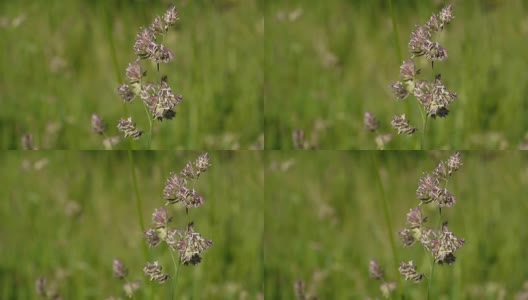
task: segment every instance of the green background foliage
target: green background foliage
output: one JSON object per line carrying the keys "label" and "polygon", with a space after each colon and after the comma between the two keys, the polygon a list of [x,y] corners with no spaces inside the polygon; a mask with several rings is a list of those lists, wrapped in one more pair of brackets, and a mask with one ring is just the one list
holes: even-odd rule
{"label": "green background foliage", "polygon": [[[36,299],[35,280],[41,276],[56,284],[58,292],[66,299],[105,299],[111,295],[125,297],[121,286],[123,282],[112,277],[112,262],[115,257],[121,259],[128,268],[130,280],[142,280],[144,284],[135,299],[170,299],[169,284],[150,283],[141,271],[146,262],[143,249],[145,243],[138,218],[127,153],[122,151],[108,152],[48,152],[5,152],[0,155],[2,189],[0,189],[0,247],[2,251],[0,258],[0,299]],[[239,299],[244,296],[254,300],[262,291],[262,237],[264,228],[263,203],[263,160],[260,152],[210,152],[212,167],[198,179],[195,189],[207,200],[202,207],[189,210],[188,216],[180,205],[168,206],[173,218],[172,226],[183,229],[189,221],[194,221],[196,231],[215,243],[202,255],[203,261],[195,266],[181,266],[174,299]],[[147,227],[150,226],[152,212],[165,204],[162,194],[165,182],[171,172],[179,172],[189,160],[194,161],[200,152],[157,152],[134,152],[135,167],[143,206],[141,213]],[[167,248],[162,245],[148,251],[149,261],[159,260],[166,272],[173,275],[173,265]]]}
{"label": "green background foliage", "polygon": [[[386,280],[399,282],[400,277],[394,264],[412,259],[419,270],[429,276],[431,257],[418,245],[404,249],[396,233],[405,226],[406,215],[411,208],[419,205],[416,195],[419,180],[424,172],[431,172],[441,160],[446,160],[452,152],[403,152],[399,151],[377,152],[302,152],[285,151],[266,154],[265,237],[265,299],[294,299],[293,284],[298,278],[305,281],[309,291],[323,299],[364,299],[368,296],[380,298],[379,282],[369,278],[368,269],[370,259],[376,259],[386,271]],[[451,266],[436,266],[430,299],[498,299],[500,293],[505,293],[505,299],[513,299],[528,278],[528,262],[524,246],[528,240],[528,231],[525,223],[528,207],[524,197],[528,191],[528,155],[518,152],[462,152],[463,165],[449,181],[448,190],[458,199],[454,207],[442,209],[443,220],[449,221],[449,228],[456,236],[463,237],[467,243],[456,253],[457,261]],[[427,279],[418,285],[402,280],[402,289],[407,299],[426,299]],[[422,208],[429,217],[429,227],[439,225],[438,210],[424,204]],[[383,209],[384,196],[386,201],[393,231],[389,232]],[[389,240],[389,233],[395,238],[397,262],[392,252]]]}
{"label": "green background foliage", "polygon": [[[0,69],[0,97],[2,105],[0,112],[0,149],[20,149],[20,137],[27,132],[32,134],[40,149],[102,149],[102,138],[91,132],[90,123],[91,114],[95,112],[101,115],[109,125],[109,135],[116,135],[118,119],[131,115],[139,128],[148,132],[148,121],[141,100],[136,99],[132,104],[125,107],[116,90],[129,62],[135,60],[133,49],[135,37],[141,26],[148,26],[156,16],[164,13],[169,6],[175,4],[180,12],[180,20],[176,29],[169,32],[163,43],[174,52],[174,62],[160,66],[160,74],[166,74],[173,91],[184,95],[184,102],[176,107],[177,115],[172,121],[155,122],[152,149],[247,149],[258,142],[263,132],[263,45],[263,15],[256,2],[231,0],[211,1],[37,1],[23,0],[19,1],[1,1],[0,6]],[[159,80],[155,66],[147,63],[150,80]],[[146,138],[133,143],[135,149],[146,148]],[[127,143],[122,143],[118,148],[128,148]]]}
{"label": "green background foliage", "polygon": [[[438,13],[443,6],[452,1],[392,1],[399,35],[399,44],[395,44],[389,1],[361,1],[332,0],[328,1],[266,1],[265,72],[266,76],[265,125],[266,149],[293,149],[291,135],[293,130],[299,128],[322,149],[376,149],[375,136],[363,128],[363,115],[366,110],[372,113],[381,121],[380,133],[393,133],[393,141],[387,145],[387,149],[418,149],[420,137],[395,136],[396,132],[390,127],[390,121],[394,115],[406,114],[412,124],[421,130],[422,122],[416,99],[412,96],[403,102],[396,102],[389,85],[399,79],[399,65],[410,56],[407,45],[411,32],[416,24],[424,24],[433,13]],[[448,50],[448,60],[435,64],[435,73],[440,73],[448,90],[458,92],[458,99],[450,106],[451,114],[446,118],[429,121],[425,149],[517,149],[528,131],[528,105],[526,99],[528,88],[525,67],[528,63],[528,57],[524,54],[528,44],[527,2],[520,0],[466,0],[453,2],[455,18],[445,31],[432,37]],[[416,62],[422,73],[421,80],[434,78],[430,64],[420,57]],[[402,58],[398,57],[397,47],[401,48]]]}
{"label": "green background foliage", "polygon": [[[380,297],[379,283],[368,278],[368,261],[375,258],[386,270],[387,280],[400,282],[405,299],[424,299],[427,286],[400,281],[395,264],[412,259],[428,276],[430,259],[419,246],[405,250],[396,239],[396,254],[389,241],[404,224],[407,211],[418,204],[415,193],[419,178],[453,152],[302,152],[292,151],[292,130],[304,129],[308,140],[321,149],[376,149],[375,135],[363,129],[363,115],[368,110],[382,122],[378,133],[394,133],[387,149],[419,149],[420,137],[396,136],[389,124],[393,115],[406,114],[414,125],[421,128],[420,114],[414,97],[397,103],[388,86],[399,78],[399,65],[408,57],[407,44],[412,29],[440,10],[446,1],[393,1],[393,12],[386,0],[361,1],[191,0],[171,1],[123,0],[99,1],[0,1],[0,149],[19,149],[21,136],[31,132],[39,149],[102,149],[101,137],[90,131],[91,113],[102,115],[109,127],[109,136],[117,135],[117,120],[130,115],[145,132],[149,124],[140,100],[125,106],[116,94],[128,63],[135,59],[132,48],[137,31],[175,3],[182,19],[163,43],[174,52],[175,61],[160,68],[175,91],[185,96],[174,121],[155,122],[152,149],[255,149],[265,142],[266,149],[280,149],[284,152],[210,152],[213,165],[198,183],[196,190],[207,198],[205,206],[195,210],[172,209],[175,225],[183,227],[192,219],[198,231],[215,243],[198,266],[181,268],[175,299],[263,299],[293,299],[293,283],[299,278],[306,282],[309,293],[324,299],[362,299],[367,296]],[[45,276],[65,299],[103,299],[111,295],[122,296],[122,282],[112,277],[112,260],[119,257],[130,270],[130,279],[145,281],[137,299],[170,299],[171,287],[146,281],[142,269],[147,260],[159,259],[170,274],[174,271],[166,249],[151,249],[145,254],[130,167],[138,176],[142,220],[149,225],[152,211],[163,205],[162,190],[170,171],[178,171],[201,152],[149,152],[43,151],[0,153],[0,198],[0,299],[35,299],[34,280]],[[448,89],[459,93],[447,119],[430,120],[425,139],[427,149],[515,149],[528,138],[526,52],[528,45],[528,5],[522,0],[467,0],[455,2],[453,23],[433,38],[449,50],[449,58],[432,68],[422,59],[416,60],[425,80],[440,72]],[[498,299],[502,293],[511,299],[528,278],[528,263],[523,247],[528,240],[525,222],[528,206],[522,199],[528,191],[528,156],[518,152],[463,152],[464,165],[449,183],[449,190],[459,199],[455,206],[442,211],[452,230],[467,241],[453,266],[437,267],[431,292],[434,299]],[[148,149],[146,139],[119,143],[117,149]],[[399,31],[395,44],[392,12]],[[430,209],[431,223],[437,224],[436,210]],[[157,76],[154,65],[148,65],[149,75]],[[384,216],[384,200],[389,214]]]}

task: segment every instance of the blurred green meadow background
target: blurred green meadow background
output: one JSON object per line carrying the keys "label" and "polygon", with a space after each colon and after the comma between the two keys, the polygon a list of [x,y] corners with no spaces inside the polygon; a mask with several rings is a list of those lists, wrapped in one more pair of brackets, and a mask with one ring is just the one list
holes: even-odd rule
{"label": "blurred green meadow background", "polygon": [[[141,101],[137,99],[126,108],[116,91],[127,65],[135,59],[133,48],[136,35],[141,26],[148,26],[156,16],[161,15],[172,5],[176,5],[180,15],[180,20],[175,30],[171,30],[164,40],[164,45],[175,53],[173,62],[160,66],[160,72],[167,75],[174,93],[183,94],[184,102],[176,107],[177,116],[171,121],[155,122],[151,149],[240,149],[263,148],[263,50],[264,18],[256,0],[199,0],[157,1],[135,0],[83,1],[39,1],[0,1],[0,99],[2,107],[0,111],[0,149],[21,149],[21,136],[32,133],[35,146],[41,149],[103,149],[102,138],[91,131],[90,122],[92,113],[98,113],[107,123],[109,136],[117,135],[118,119],[131,115],[140,130],[148,131],[148,121]],[[132,143],[135,150],[147,148],[146,137]],[[128,141],[119,143],[116,149],[129,148]],[[152,64],[147,71],[154,74],[156,68]]]}
{"label": "blurred green meadow background", "polygon": [[[419,180],[424,172],[432,172],[440,160],[447,160],[452,153],[444,151],[430,152],[395,151],[377,152],[285,151],[266,153],[265,235],[265,299],[294,299],[294,281],[301,280],[305,281],[307,294],[324,299],[382,299],[378,281],[369,278],[369,261],[374,258],[385,270],[386,280],[400,283],[400,278],[395,265],[403,261],[413,260],[419,271],[429,277],[431,258],[420,245],[404,249],[396,233],[405,226],[407,212],[420,204],[415,195]],[[430,299],[514,299],[528,279],[528,259],[525,246],[528,241],[528,229],[526,222],[528,207],[525,196],[528,192],[528,154],[517,152],[462,152],[463,165],[450,179],[448,189],[457,199],[455,206],[442,209],[442,217],[449,222],[449,228],[458,237],[464,238],[466,243],[456,254],[457,260],[452,266],[436,266]],[[418,284],[401,280],[401,289],[405,299],[426,299],[427,279]],[[424,204],[422,208],[429,217],[429,227],[438,224],[438,210]],[[397,260],[390,245],[389,235],[395,239]],[[386,201],[391,231],[384,213],[384,201]],[[397,296],[392,299],[404,299]]]}
{"label": "blurred green meadow background", "polygon": [[[426,132],[425,149],[517,149],[527,142],[528,124],[528,78],[525,74],[528,58],[525,54],[528,44],[528,2],[521,0],[475,0],[453,1],[431,0],[391,1],[398,31],[396,42],[389,0],[357,1],[341,0],[319,1],[289,1],[266,1],[265,75],[265,123],[266,149],[293,149],[292,132],[296,129],[304,130],[307,141],[321,149],[376,149],[375,134],[365,130],[363,124],[364,112],[371,112],[381,123],[378,134],[392,133],[392,141],[385,145],[385,149],[416,149],[420,147],[420,131],[414,137],[398,136],[389,124],[393,116],[405,114],[412,124],[421,130],[422,122],[416,99],[411,96],[403,102],[397,102],[389,86],[399,79],[399,65],[410,56],[407,44],[416,24],[423,24],[446,4],[453,3],[455,18],[442,33],[432,37],[449,51],[447,61],[435,63],[435,73],[440,73],[447,89],[458,93],[458,99],[449,106],[450,114],[444,119],[430,120]],[[422,79],[433,78],[430,64],[420,57],[416,62],[422,73]]]}
{"label": "blurred green meadow background", "polygon": [[[104,152],[50,152],[0,152],[1,174],[0,209],[0,299],[36,299],[35,282],[38,277],[45,277],[64,299],[106,299],[111,296],[127,299],[122,289],[123,281],[112,277],[112,263],[114,258],[121,259],[129,270],[128,280],[140,280],[144,283],[134,299],[171,299],[169,284],[162,285],[148,281],[142,270],[147,261],[144,255],[145,242],[139,223],[127,152],[120,151]],[[189,210],[188,216],[180,205],[168,206],[173,218],[172,226],[183,228],[190,221],[194,221],[195,229],[205,238],[213,240],[214,245],[203,253],[201,263],[195,266],[181,266],[173,299],[263,299],[262,237],[264,228],[263,203],[263,158],[260,152],[210,152],[212,167],[198,179],[195,190],[207,199],[202,207]],[[163,189],[170,172],[179,172],[188,161],[194,161],[201,152],[157,152],[134,152],[133,156],[142,205],[141,214],[146,226],[150,227],[152,211],[165,204]],[[159,260],[165,273],[174,274],[171,258],[166,247],[161,246],[148,250],[149,261]]]}

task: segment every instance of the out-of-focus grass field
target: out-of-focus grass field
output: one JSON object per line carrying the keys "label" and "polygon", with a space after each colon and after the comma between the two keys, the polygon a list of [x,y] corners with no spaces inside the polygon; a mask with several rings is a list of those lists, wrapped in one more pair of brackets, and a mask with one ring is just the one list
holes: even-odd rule
{"label": "out-of-focus grass field", "polygon": [[[0,250],[0,299],[37,299],[34,282],[40,275],[57,284],[58,291],[64,299],[105,299],[112,295],[127,299],[122,292],[122,281],[112,277],[112,262],[115,257],[121,259],[129,269],[129,280],[143,280],[143,286],[134,299],[170,299],[168,284],[149,283],[142,270],[146,262],[143,250],[144,239],[139,224],[127,152],[42,152],[5,152],[0,155],[2,188],[0,192]],[[264,227],[263,202],[263,160],[261,152],[210,152],[212,166],[200,177],[195,188],[207,200],[202,207],[189,210],[188,217],[179,205],[168,207],[172,214],[174,227],[183,227],[193,219],[197,231],[215,244],[202,255],[203,261],[196,266],[181,266],[174,299],[260,299],[263,292],[262,239]],[[135,165],[143,206],[142,213],[146,226],[150,226],[152,210],[165,204],[162,194],[166,179],[171,171],[178,172],[190,160],[194,160],[200,152],[134,152]],[[172,262],[167,248],[161,246],[147,251],[151,261],[159,260],[165,271],[173,275]]]}
{"label": "out-of-focus grass field", "polygon": [[[385,268],[387,280],[398,281],[398,276],[389,240],[389,233],[396,239],[398,262],[413,260],[419,270],[429,276],[431,259],[418,244],[410,248],[403,248],[395,233],[405,226],[406,215],[410,209],[417,206],[416,189],[423,172],[431,172],[440,160],[446,160],[453,152],[301,152],[287,151],[268,153],[266,157],[265,236],[265,299],[294,299],[293,285],[296,279],[303,279],[311,291],[322,299],[364,299],[368,296],[382,299],[378,282],[368,277],[369,260],[375,259]],[[528,192],[528,155],[518,152],[462,152],[464,166],[451,177],[448,190],[458,198],[454,207],[442,209],[442,216],[449,221],[449,228],[456,236],[463,237],[467,243],[456,253],[457,261],[451,266],[436,266],[431,299],[513,299],[528,279],[528,261],[525,246],[528,241],[526,222],[528,207],[524,197]],[[418,285],[402,280],[405,299],[426,299],[427,278]],[[424,208],[433,227],[438,222],[438,210]],[[393,231],[389,232],[383,208],[383,196],[386,200]]]}
{"label": "out-of-focus grass field", "polygon": [[[135,37],[141,26],[148,26],[157,15],[163,14],[170,5],[176,5],[180,15],[179,25],[165,37],[164,45],[174,52],[174,61],[160,67],[161,73],[167,75],[173,91],[183,95],[185,101],[176,108],[177,118],[162,123],[155,121],[152,149],[247,149],[263,141],[263,43],[264,25],[263,14],[256,1],[221,0],[217,1],[166,1],[122,0],[100,1],[38,1],[23,0],[19,1],[0,1],[0,104],[0,149],[16,149],[21,147],[20,139],[24,133],[32,133],[36,144],[41,149],[102,149],[101,138],[90,131],[90,115],[95,112],[101,115],[109,125],[109,135],[117,135],[117,120],[125,117],[124,104],[117,94],[118,76],[123,77],[128,63],[135,59],[133,48]],[[129,113],[137,123],[138,128],[148,131],[148,122],[141,100],[136,99],[128,108]],[[134,149],[146,148],[146,138],[134,143]],[[117,69],[113,60],[113,48],[116,54]],[[129,148],[123,141],[118,148]],[[154,72],[156,66],[150,66],[149,72]]]}
{"label": "out-of-focus grass field", "polygon": [[[528,79],[526,75],[528,39],[528,2],[520,0],[408,1],[393,1],[402,59],[398,57],[389,5],[385,0],[363,1],[332,0],[328,1],[292,1],[267,1],[266,10],[265,68],[266,80],[265,121],[266,149],[293,149],[291,136],[295,128],[303,129],[308,139],[316,139],[315,144],[322,149],[375,149],[374,135],[363,128],[363,115],[366,110],[372,113],[381,121],[380,133],[393,133],[393,141],[387,145],[386,149],[416,149],[419,145],[419,137],[396,136],[396,132],[390,127],[391,116],[405,114],[411,123],[420,129],[422,122],[415,97],[409,97],[404,103],[396,102],[389,85],[399,79],[399,65],[410,56],[407,44],[416,24],[424,24],[433,13],[438,13],[444,5],[453,2],[455,18],[445,31],[432,37],[448,50],[448,60],[435,64],[435,72],[440,72],[448,90],[458,92],[458,98],[449,108],[451,112],[447,118],[433,120],[428,123],[425,149],[517,149],[528,132]],[[416,64],[422,71],[422,79],[432,79],[431,65],[421,57]]]}

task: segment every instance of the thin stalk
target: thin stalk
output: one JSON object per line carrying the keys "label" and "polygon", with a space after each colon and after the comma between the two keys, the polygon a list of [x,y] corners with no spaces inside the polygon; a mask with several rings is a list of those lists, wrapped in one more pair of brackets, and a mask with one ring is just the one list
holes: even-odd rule
{"label": "thin stalk", "polygon": [[[109,10],[106,5],[104,6],[106,18],[106,30],[108,41],[108,43],[110,46],[112,56],[112,60],[116,78],[118,82],[122,82],[122,77],[119,69],[119,65],[117,57],[117,53],[114,42],[113,34],[113,30],[111,22],[113,20]],[[135,165],[132,152],[133,148],[132,143],[129,143],[128,154],[132,177],[135,196],[139,223],[142,231],[146,230],[145,228],[141,213],[142,209],[141,200],[137,183],[137,180],[135,172]],[[145,258],[148,259],[148,251],[145,244]],[[126,104],[124,107],[125,115],[128,115],[127,108]]]}
{"label": "thin stalk", "polygon": [[[110,11],[112,10],[106,6],[110,5],[108,1],[107,4],[103,5],[104,13],[106,16],[106,21],[105,23],[106,27],[105,29],[107,41],[110,48],[111,59],[113,67],[114,73],[118,83],[123,81],[122,75],[120,69],[116,48],[114,40],[113,28],[112,23],[113,17]],[[125,102],[123,106],[123,111],[125,116],[128,116],[128,107]],[[128,147],[132,147],[130,142]]]}
{"label": "thin stalk", "polygon": [[[151,146],[153,131],[153,124],[152,117],[147,106],[148,105],[144,105],[147,116],[147,118],[149,122],[149,131],[147,143],[147,149],[151,150]],[[156,65],[157,72],[160,78],[160,85],[161,83],[162,77],[160,73],[160,65],[158,62]],[[162,44],[164,40],[165,36],[165,34],[162,34],[160,44]]]}
{"label": "thin stalk", "polygon": [[425,150],[426,148],[425,143],[425,139],[427,127],[428,119],[429,119],[426,115],[423,121],[422,137],[421,144],[421,150]]}
{"label": "thin stalk", "polygon": [[[135,171],[135,162],[134,160],[132,151],[129,149],[127,152],[131,170],[132,182],[133,184],[134,194],[136,202],[136,208],[137,216],[140,226],[142,232],[146,231],[145,230],[145,226],[144,221],[142,215],[142,200],[140,195],[138,186],[137,181],[137,177]],[[148,249],[147,244],[143,242],[143,246],[144,256],[147,261],[149,260]]]}
{"label": "thin stalk", "polygon": [[[432,261],[431,272],[429,278],[427,293],[427,300],[429,300],[432,288],[432,284],[434,275],[435,265],[436,265],[434,256],[433,255]],[[441,206],[439,209],[439,226],[437,227],[441,228],[442,221]],[[446,184],[447,186],[447,183]]]}
{"label": "thin stalk", "polygon": [[425,150],[425,140],[427,125],[428,118],[424,108],[423,109],[419,102],[418,100],[417,100],[420,113],[422,120],[422,128],[420,146],[420,150]]}
{"label": "thin stalk", "polygon": [[175,272],[173,282],[171,293],[171,299],[174,299],[174,296],[177,284],[177,280],[181,263],[180,259],[179,261],[178,259],[178,263],[176,263],[173,252],[170,248],[169,251],[172,259]]}
{"label": "thin stalk", "polygon": [[[122,82],[122,76],[120,70],[117,53],[114,41],[112,22],[113,18],[110,12],[110,9],[107,8],[107,5],[111,5],[108,2],[107,3],[104,7],[105,8],[106,22],[106,35],[108,43],[109,46],[111,51],[110,51],[113,67],[115,74],[115,76],[118,81],[118,82]],[[126,106],[125,104],[125,108],[126,110]]]}
{"label": "thin stalk", "polygon": [[[122,76],[119,65],[118,57],[114,41],[113,28],[112,23],[113,17],[110,11],[112,10],[108,8],[110,2],[106,2],[108,3],[103,5],[104,14],[106,17],[105,23],[106,27],[105,29],[107,41],[110,48],[111,59],[116,79],[118,83],[123,81]],[[128,116],[128,107],[125,102],[123,106],[123,112],[125,116]],[[133,145],[132,141],[128,141],[128,146],[129,150],[133,150]]]}
{"label": "thin stalk", "polygon": [[148,108],[146,104],[144,106],[148,121],[149,121],[149,132],[147,142],[147,149],[151,150],[151,144],[153,128],[152,116],[151,116]]}
{"label": "thin stalk", "polygon": [[[392,0],[388,0],[389,11],[390,11],[393,30],[393,40],[394,48],[396,49],[397,63],[399,66],[403,61],[402,51],[401,49],[399,41],[399,33],[396,13],[393,6],[393,2]],[[408,102],[407,101],[405,108],[406,115],[410,115],[412,110],[412,106],[413,105]]]}
{"label": "thin stalk", "polygon": [[[428,120],[429,118],[427,115],[427,113],[423,107],[421,106],[419,101],[418,100],[418,104],[422,120],[422,130],[420,146],[420,150],[425,150],[425,139],[427,127]],[[431,64],[433,78],[433,82],[434,82],[436,75],[435,77],[434,70],[434,61],[432,61]]]}
{"label": "thin stalk", "polygon": [[[399,258],[395,244],[395,241],[393,233],[393,228],[391,219],[389,211],[389,207],[386,195],[381,176],[379,172],[379,168],[378,159],[371,155],[372,163],[375,169],[376,180],[378,185],[378,188],[382,195],[381,199],[385,221],[387,227],[389,239],[391,250],[394,260],[394,267],[396,271],[396,274],[398,274],[399,262]],[[397,286],[398,292],[403,298],[402,287],[402,283],[401,276],[397,276],[399,281]]]}
{"label": "thin stalk", "polygon": [[[108,7],[111,3],[108,2],[102,6],[103,12],[106,17],[106,35],[110,49],[113,67],[115,74],[118,83],[123,81],[119,66],[118,57],[114,41],[112,21],[113,17]],[[141,212],[142,212],[142,204],[137,183],[137,180],[135,172],[135,165],[133,157],[133,145],[132,141],[127,142],[128,148],[127,152],[131,170],[135,197],[136,201],[137,215],[141,230],[145,232],[145,227]],[[143,243],[143,252],[145,260],[148,261],[149,257],[148,249],[146,243]],[[123,106],[123,111],[125,116],[128,116],[128,107],[125,102]],[[151,283],[147,297],[150,298],[153,293],[153,287]]]}
{"label": "thin stalk", "polygon": [[396,14],[393,8],[392,0],[388,0],[389,10],[390,10],[392,23],[394,35],[393,33],[394,43],[394,45],[396,49],[398,62],[399,65],[403,61],[399,42],[399,33],[397,24],[396,20]]}
{"label": "thin stalk", "polygon": [[430,298],[430,294],[432,287],[432,281],[434,273],[435,265],[434,257],[433,256],[432,262],[431,271],[429,279],[427,294],[427,300],[431,299]]}

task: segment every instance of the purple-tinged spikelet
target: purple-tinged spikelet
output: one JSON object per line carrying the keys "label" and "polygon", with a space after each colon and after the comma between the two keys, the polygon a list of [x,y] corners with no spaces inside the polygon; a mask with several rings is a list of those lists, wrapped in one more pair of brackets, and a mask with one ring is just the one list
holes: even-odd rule
{"label": "purple-tinged spikelet", "polygon": [[369,112],[365,112],[364,117],[364,125],[365,129],[369,131],[374,132],[378,129],[379,125],[379,121],[376,119],[374,115]]}
{"label": "purple-tinged spikelet", "polygon": [[398,134],[406,134],[411,135],[415,133],[417,129],[415,127],[411,126],[405,115],[400,115],[402,116],[394,116],[391,122],[391,126],[395,129],[397,130]]}
{"label": "purple-tinged spikelet", "polygon": [[167,282],[170,277],[167,273],[162,273],[162,268],[158,263],[156,260],[154,263],[147,263],[144,268],[143,270],[146,276],[150,277],[151,282],[152,281],[157,281],[161,284]]}
{"label": "purple-tinged spikelet", "polygon": [[101,135],[105,132],[106,128],[106,125],[102,118],[97,114],[95,113],[93,113],[91,118],[91,122],[92,130],[96,133],[100,135]]}
{"label": "purple-tinged spikelet", "polygon": [[113,275],[114,277],[119,279],[123,279],[127,276],[128,272],[128,270],[122,262],[118,259],[114,259],[113,262]]}
{"label": "purple-tinged spikelet", "polygon": [[131,120],[133,119],[129,117],[128,119],[120,119],[119,123],[117,127],[120,132],[124,133],[125,138],[127,137],[131,137],[137,140],[142,135],[143,131],[139,130],[136,128],[136,124]]}
{"label": "purple-tinged spikelet", "polygon": [[177,243],[177,249],[180,256],[181,260],[184,265],[191,264],[198,264],[201,260],[200,254],[212,246],[213,242],[210,240],[204,239],[199,233],[194,231],[194,227],[193,223],[189,223],[187,230],[182,236],[182,237]]}
{"label": "purple-tinged spikelet", "polygon": [[374,260],[370,260],[369,267],[369,277],[377,280],[382,280],[384,276],[384,272],[380,265]]}
{"label": "purple-tinged spikelet", "polygon": [[424,275],[423,273],[418,273],[416,268],[417,267],[413,265],[413,261],[409,261],[408,263],[403,262],[400,264],[399,271],[402,276],[404,276],[405,280],[410,280],[416,283],[418,283],[423,279]]}

